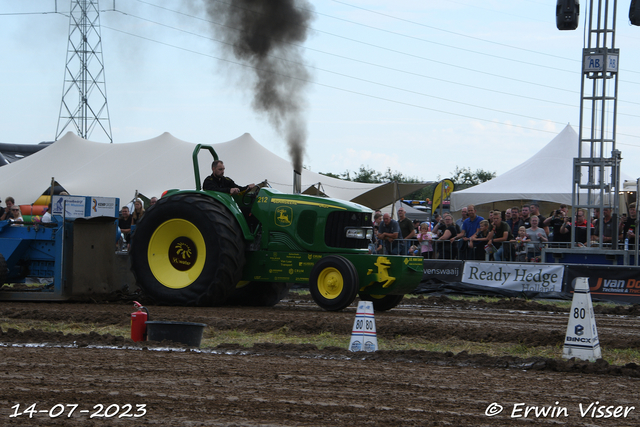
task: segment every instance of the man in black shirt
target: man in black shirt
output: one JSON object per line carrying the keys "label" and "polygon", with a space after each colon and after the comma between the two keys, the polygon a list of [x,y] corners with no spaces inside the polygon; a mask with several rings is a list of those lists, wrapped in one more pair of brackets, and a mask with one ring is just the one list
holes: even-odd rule
{"label": "man in black shirt", "polygon": [[545,225],[551,228],[553,238],[552,241],[554,242],[550,247],[567,247],[563,244],[570,242],[570,234],[565,233],[564,235],[561,231],[561,229],[565,222],[565,214],[561,209],[557,209],[552,216],[548,217],[545,221]]}
{"label": "man in black shirt", "polygon": [[401,207],[398,211],[398,221],[397,221],[401,231],[403,242],[400,242],[400,254],[406,255],[409,247],[411,246],[411,242],[407,241],[410,239],[415,239],[416,234],[414,226],[412,221],[406,217],[406,211]]}
{"label": "man in black shirt", "polygon": [[521,212],[521,217],[522,225],[524,225],[527,229],[531,227],[530,218],[530,207],[526,205],[522,207]]}
{"label": "man in black shirt", "polygon": [[232,179],[224,176],[225,166],[221,160],[215,160],[212,164],[212,174],[205,179],[202,186],[203,190],[216,191],[227,193],[231,195],[234,195],[246,190],[254,188],[255,184],[251,184],[242,187],[237,185]]}
{"label": "man in black shirt", "polygon": [[519,215],[520,210],[519,207],[515,206],[511,209],[511,219],[506,221],[512,231],[512,233],[516,236],[520,226],[524,225],[524,224],[520,218],[520,213]]}
{"label": "man in black shirt", "polygon": [[123,206],[121,210],[121,215],[118,220],[118,226],[123,235],[124,239],[124,243],[129,243],[132,225],[132,218],[130,214],[129,208],[127,206]]}
{"label": "man in black shirt", "polygon": [[636,203],[629,204],[629,213],[622,223],[620,229],[620,240],[623,241],[626,239],[629,239],[629,244],[635,244],[636,234]]}

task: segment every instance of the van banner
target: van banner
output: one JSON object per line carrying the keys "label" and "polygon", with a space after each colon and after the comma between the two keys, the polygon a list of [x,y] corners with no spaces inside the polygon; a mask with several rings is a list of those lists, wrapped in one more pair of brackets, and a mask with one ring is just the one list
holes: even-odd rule
{"label": "van banner", "polygon": [[575,279],[579,277],[584,277],[588,278],[590,292],[594,298],[600,298],[614,300],[624,301],[637,304],[640,300],[640,270],[638,267],[618,266],[567,265],[567,292],[572,292]]}
{"label": "van banner", "polygon": [[529,264],[479,262],[467,261],[464,265],[462,280],[463,283],[522,292],[537,292],[541,293],[562,291],[564,265],[556,264],[528,263]]}

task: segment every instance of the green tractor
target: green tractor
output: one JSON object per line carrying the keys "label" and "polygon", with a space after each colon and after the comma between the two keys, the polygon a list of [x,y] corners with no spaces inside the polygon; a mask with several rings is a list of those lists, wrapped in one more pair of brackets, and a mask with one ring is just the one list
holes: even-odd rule
{"label": "green tractor", "polygon": [[331,311],[341,310],[350,305],[358,294],[362,300],[372,300],[376,310],[387,310],[396,306],[405,294],[415,289],[423,276],[423,259],[419,257],[368,254],[368,245],[373,231],[371,210],[358,204],[334,199],[297,194],[286,194],[263,185],[237,195],[201,190],[197,155],[202,148],[209,150],[215,160],[219,158],[211,146],[197,145],[193,153],[196,190],[168,190],[154,206],[148,209],[133,233],[130,251],[132,270],[138,284],[145,294],[159,304],[191,306],[210,306],[228,304],[272,306],[287,294],[290,283],[308,284],[313,299],[321,308]]}

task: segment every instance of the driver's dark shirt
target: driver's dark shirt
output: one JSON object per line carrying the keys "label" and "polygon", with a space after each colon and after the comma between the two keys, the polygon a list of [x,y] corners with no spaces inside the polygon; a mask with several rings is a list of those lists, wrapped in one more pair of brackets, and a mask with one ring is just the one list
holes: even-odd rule
{"label": "driver's dark shirt", "polygon": [[203,190],[224,192],[225,193],[230,193],[230,188],[239,188],[240,192],[246,190],[249,186],[240,186],[235,183],[232,179],[225,176],[219,178],[212,174],[205,179],[202,186]]}

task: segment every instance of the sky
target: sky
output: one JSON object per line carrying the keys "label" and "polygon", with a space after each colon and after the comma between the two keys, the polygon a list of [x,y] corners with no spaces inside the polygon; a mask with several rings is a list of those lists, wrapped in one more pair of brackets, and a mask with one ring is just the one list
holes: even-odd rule
{"label": "sky", "polygon": [[[382,172],[388,169],[426,182],[449,177],[457,167],[504,173],[531,157],[570,123],[578,132],[580,116],[581,62],[587,5],[584,0],[578,30],[558,31],[555,24],[555,0],[454,0],[309,0],[312,18],[300,51],[308,68],[301,119],[306,121],[307,135],[302,165],[315,172],[356,172],[362,167]],[[247,132],[268,149],[282,157],[289,158],[286,141],[264,114],[252,108],[252,70],[225,54],[201,0],[102,0],[100,19],[109,114],[114,144],[146,140],[166,132],[192,143],[212,144],[231,140]],[[54,140],[60,111],[69,28],[69,0],[0,0],[0,142],[28,144]],[[629,0],[618,1],[616,47],[620,49],[617,127],[617,147],[622,153],[622,171],[634,178],[640,176],[637,166],[640,162],[640,28],[628,24]],[[108,139],[98,128],[88,139],[103,142]],[[241,182],[241,170],[229,174]],[[540,164],[540,174],[553,173]]]}

